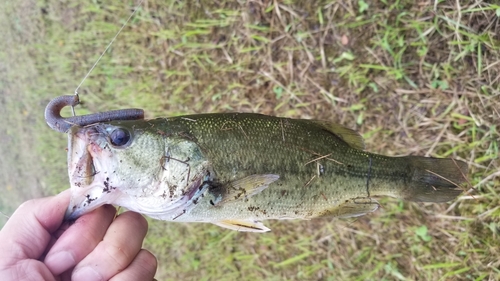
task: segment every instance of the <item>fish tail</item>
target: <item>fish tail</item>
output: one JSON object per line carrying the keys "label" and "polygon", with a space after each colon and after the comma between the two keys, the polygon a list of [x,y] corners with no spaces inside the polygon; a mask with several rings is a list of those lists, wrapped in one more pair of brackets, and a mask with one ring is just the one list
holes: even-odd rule
{"label": "fish tail", "polygon": [[411,201],[424,202],[446,202],[451,200],[458,196],[463,190],[462,186],[467,180],[468,167],[466,163],[455,159],[447,159],[433,158],[414,156],[409,156],[408,158],[412,164],[413,172],[411,183],[402,193],[404,199]]}

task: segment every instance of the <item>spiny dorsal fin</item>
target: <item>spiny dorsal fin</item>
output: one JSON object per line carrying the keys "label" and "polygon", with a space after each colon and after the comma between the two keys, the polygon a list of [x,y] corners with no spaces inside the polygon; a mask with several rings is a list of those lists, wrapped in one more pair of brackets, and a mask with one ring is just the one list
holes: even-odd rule
{"label": "spiny dorsal fin", "polygon": [[357,132],[353,130],[336,123],[326,121],[318,120],[309,120],[312,122],[321,127],[334,134],[343,140],[352,147],[356,149],[364,150],[365,146],[362,136]]}
{"label": "spiny dorsal fin", "polygon": [[260,222],[258,221],[254,221],[249,219],[245,220],[238,220],[235,219],[231,220],[226,220],[215,222],[213,222],[213,224],[226,228],[233,230],[245,232],[267,232],[271,230],[268,228]]}

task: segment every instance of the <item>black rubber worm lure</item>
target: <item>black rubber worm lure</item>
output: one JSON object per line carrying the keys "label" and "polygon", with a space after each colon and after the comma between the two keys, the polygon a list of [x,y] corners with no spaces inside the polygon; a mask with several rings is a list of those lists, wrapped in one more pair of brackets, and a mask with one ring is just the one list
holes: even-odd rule
{"label": "black rubber worm lure", "polygon": [[65,95],[56,98],[49,102],[45,111],[45,118],[48,125],[54,130],[65,133],[68,132],[71,127],[75,125],[83,127],[94,123],[115,121],[120,120],[135,120],[144,119],[144,111],[141,109],[126,109],[103,112],[80,116],[64,117],[60,115],[62,108],[69,106],[75,106],[80,103],[77,95]]}

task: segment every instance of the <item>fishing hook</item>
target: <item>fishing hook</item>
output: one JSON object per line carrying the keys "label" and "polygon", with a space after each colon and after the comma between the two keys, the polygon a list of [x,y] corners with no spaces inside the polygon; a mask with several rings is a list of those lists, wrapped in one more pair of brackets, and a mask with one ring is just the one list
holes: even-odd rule
{"label": "fishing hook", "polygon": [[68,132],[71,127],[75,125],[80,126],[85,126],[96,123],[123,120],[137,120],[144,119],[144,111],[141,109],[123,109],[78,116],[66,117],[62,117],[60,113],[62,109],[67,106],[75,106],[79,104],[79,99],[77,95],[65,95],[57,97],[50,101],[45,110],[45,119],[50,128],[57,131],[65,133]]}

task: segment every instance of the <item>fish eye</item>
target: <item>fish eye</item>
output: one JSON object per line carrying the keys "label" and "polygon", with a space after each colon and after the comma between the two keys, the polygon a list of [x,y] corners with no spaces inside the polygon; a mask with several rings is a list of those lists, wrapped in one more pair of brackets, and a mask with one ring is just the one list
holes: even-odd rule
{"label": "fish eye", "polygon": [[114,130],[113,130],[109,136],[109,140],[112,145],[116,147],[120,147],[124,146],[128,144],[130,139],[131,139],[131,135],[129,131],[123,128],[118,128]]}

